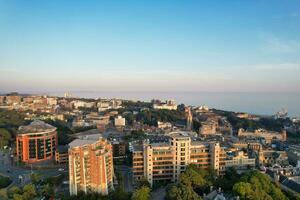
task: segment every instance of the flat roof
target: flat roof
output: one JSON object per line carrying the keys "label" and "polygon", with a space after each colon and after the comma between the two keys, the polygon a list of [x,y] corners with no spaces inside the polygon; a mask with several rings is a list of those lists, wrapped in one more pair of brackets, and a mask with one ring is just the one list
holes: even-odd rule
{"label": "flat roof", "polygon": [[45,121],[38,120],[36,120],[32,122],[28,125],[26,126],[20,126],[18,132],[19,134],[34,133],[44,132],[48,131],[52,131],[56,130],[56,127],[53,126],[44,122]]}
{"label": "flat roof", "polygon": [[86,135],[78,137],[78,139],[73,140],[70,144],[69,142],[69,147],[71,148],[87,145],[92,144],[96,142],[101,138],[102,138],[102,135],[100,134],[95,134],[91,135]]}

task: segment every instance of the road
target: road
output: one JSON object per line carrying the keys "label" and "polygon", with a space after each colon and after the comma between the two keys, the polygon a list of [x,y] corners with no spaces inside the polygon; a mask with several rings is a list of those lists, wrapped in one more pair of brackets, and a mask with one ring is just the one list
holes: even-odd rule
{"label": "road", "polygon": [[[23,186],[26,184],[30,183],[31,179],[30,178],[31,173],[35,173],[40,174],[44,177],[56,176],[62,173],[67,173],[67,171],[61,172],[58,171],[58,169],[54,169],[36,170],[32,170],[21,168],[16,166],[12,166],[11,163],[9,155],[9,153],[4,153],[0,151],[0,174],[2,174],[10,177],[15,185],[19,186]],[[21,176],[21,180],[20,178]]]}
{"label": "road", "polygon": [[130,167],[123,165],[121,166],[117,166],[116,168],[120,173],[121,171],[122,179],[123,183],[122,184],[124,188],[125,191],[128,192],[132,192],[134,190],[133,185],[132,175],[132,171]]}

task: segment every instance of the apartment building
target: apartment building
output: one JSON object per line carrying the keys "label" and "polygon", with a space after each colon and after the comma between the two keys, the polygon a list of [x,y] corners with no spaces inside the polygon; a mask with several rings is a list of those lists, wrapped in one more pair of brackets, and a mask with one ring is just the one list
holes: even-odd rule
{"label": "apartment building", "polygon": [[225,170],[225,161],[226,155],[224,149],[220,147],[219,143],[209,142],[193,141],[187,132],[174,132],[170,134],[169,142],[159,143],[151,143],[148,141],[144,141],[143,145],[136,145],[133,149],[133,177],[135,181],[146,178],[151,185],[156,181],[164,181],[177,182],[180,177],[180,173],[186,170],[187,165],[191,164],[195,164],[203,168],[213,168],[218,174]]}
{"label": "apartment building", "polygon": [[268,131],[263,129],[258,129],[253,132],[247,131],[246,131],[243,129],[239,129],[238,133],[238,137],[255,138],[263,138],[267,144],[269,144],[274,140],[286,141],[287,138],[286,131],[284,130],[281,132]]}
{"label": "apartment building", "polygon": [[232,167],[238,170],[244,170],[250,168],[254,168],[255,166],[255,158],[249,158],[249,156],[242,151],[238,151],[236,152],[232,152],[234,153],[227,154],[227,157],[225,161],[225,167],[227,168]]}
{"label": "apartment building", "polygon": [[112,146],[108,143],[106,139],[102,138],[101,134],[95,134],[91,135],[85,135],[76,139],[69,144],[69,180],[70,184],[69,187],[71,195],[76,195],[80,191],[87,192],[92,191],[100,193],[106,195],[114,189],[113,184],[113,178],[114,172],[113,167]]}
{"label": "apartment building", "polygon": [[153,108],[156,109],[162,109],[173,110],[177,110],[177,105],[174,100],[168,100],[165,102],[159,102],[157,101],[153,103]]}
{"label": "apartment building", "polygon": [[10,95],[6,96],[6,104],[10,105],[15,104],[20,104],[22,99],[21,100],[21,96],[15,95]]}
{"label": "apartment building", "polygon": [[203,122],[202,121],[201,126],[199,130],[199,133],[204,136],[210,135],[214,135],[217,134],[217,128],[218,124],[217,122],[212,120],[208,120],[208,121]]}
{"label": "apartment building", "polygon": [[56,128],[44,122],[39,120],[35,120],[30,125],[24,126],[19,127],[18,134],[16,137],[16,146],[17,156],[18,160],[27,163],[34,163],[42,161],[50,160],[54,159],[55,155],[55,150],[56,152],[58,142]]}

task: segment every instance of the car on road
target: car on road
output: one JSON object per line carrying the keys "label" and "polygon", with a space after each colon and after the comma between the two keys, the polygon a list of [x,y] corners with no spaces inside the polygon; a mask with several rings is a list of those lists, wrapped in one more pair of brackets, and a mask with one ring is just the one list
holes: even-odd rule
{"label": "car on road", "polygon": [[58,171],[61,172],[65,170],[63,168],[59,168]]}

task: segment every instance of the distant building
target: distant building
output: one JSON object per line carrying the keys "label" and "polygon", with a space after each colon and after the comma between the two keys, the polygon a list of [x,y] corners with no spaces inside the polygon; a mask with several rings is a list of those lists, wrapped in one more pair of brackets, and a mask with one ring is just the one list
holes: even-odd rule
{"label": "distant building", "polygon": [[91,108],[95,106],[95,102],[89,102],[77,100],[72,102],[74,103],[73,104],[76,109],[81,108],[79,107],[87,108]]}
{"label": "distant building", "polygon": [[27,97],[23,97],[23,102],[27,104],[32,104],[34,100],[34,97],[32,96],[25,96]]}
{"label": "distant building", "polygon": [[20,104],[22,99],[21,100],[21,96],[17,96],[13,95],[14,96],[6,96],[6,104],[10,105],[15,104]]}
{"label": "distant building", "polygon": [[163,122],[157,121],[157,127],[160,129],[171,129],[172,128],[172,124],[169,122]]}
{"label": "distant building", "polygon": [[176,105],[175,101],[171,100],[168,100],[164,103],[160,103],[156,102],[153,104],[153,108],[156,109],[162,109],[173,110],[177,110],[177,103]]}
{"label": "distant building", "polygon": [[126,121],[125,118],[121,117],[123,116],[119,116],[115,118],[114,121],[114,125],[117,127],[124,127],[126,125]]}
{"label": "distant building", "polygon": [[269,166],[271,166],[275,164],[288,164],[288,155],[286,151],[279,151],[267,149],[266,150],[262,150],[258,151],[258,161],[260,165]]}
{"label": "distant building", "polygon": [[239,129],[238,133],[238,137],[259,138],[263,138],[267,144],[270,144],[274,140],[286,141],[287,137],[286,132],[284,129],[280,134],[279,132],[269,131],[262,129],[258,129],[253,132],[247,131],[246,131],[243,129]]}
{"label": "distant building", "polygon": [[251,169],[255,168],[255,158],[249,158],[248,155],[244,155],[246,154],[242,151],[237,151],[239,152],[233,152],[235,153],[231,155],[227,155],[227,157],[225,161],[225,167],[228,168],[233,167],[238,170],[242,170]]}
{"label": "distant building", "polygon": [[205,113],[209,112],[209,107],[205,105],[201,105],[203,106],[197,107],[194,111],[197,113]]}
{"label": "distant building", "polygon": [[118,99],[103,99],[101,100],[97,103],[98,111],[101,112],[111,109],[117,109],[122,108],[122,100]]}
{"label": "distant building", "polygon": [[0,96],[0,104],[4,104],[5,100],[5,96]]}
{"label": "distant building", "polygon": [[218,126],[217,122],[216,122],[212,120],[208,120],[208,121],[203,122],[202,121],[201,126],[199,131],[200,135],[206,136],[209,135],[213,135],[217,134],[217,126]]}
{"label": "distant building", "polygon": [[55,155],[55,150],[56,152],[58,142],[56,128],[40,120],[36,120],[27,126],[21,126],[18,131],[18,135],[16,137],[16,144],[17,156],[18,160],[27,163],[34,163],[42,161],[50,160],[54,159]]}
{"label": "distant building", "polygon": [[75,140],[69,144],[69,184],[70,195],[76,195],[80,191],[86,192],[92,191],[106,195],[114,189],[113,184],[113,180],[114,172],[113,167],[112,146],[99,134],[92,135],[86,135]]}
{"label": "distant building", "polygon": [[253,115],[246,113],[238,113],[235,115],[239,118],[243,119],[247,119],[257,121],[260,119],[258,116]]}
{"label": "distant building", "polygon": [[53,106],[57,105],[57,98],[53,97],[48,97],[47,100],[47,104],[51,106]]}
{"label": "distant building", "polygon": [[72,98],[72,94],[69,92],[65,92],[64,95],[65,98]]}

